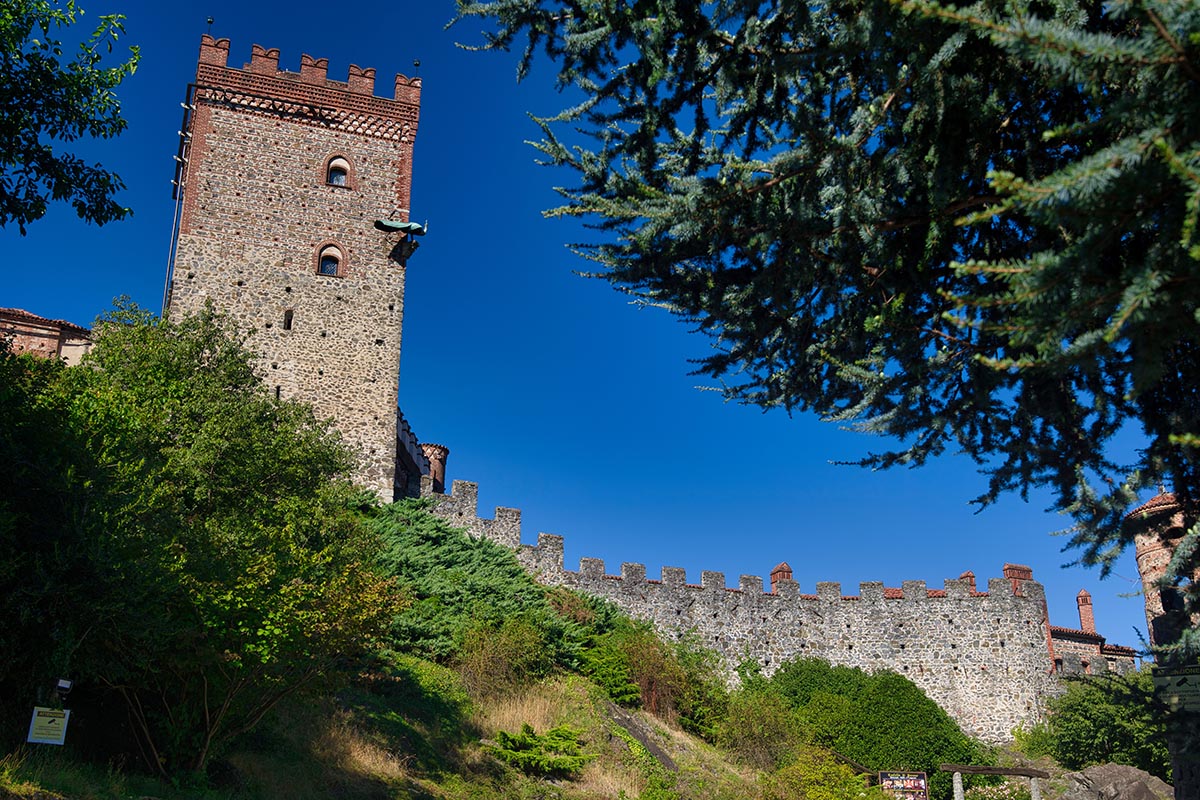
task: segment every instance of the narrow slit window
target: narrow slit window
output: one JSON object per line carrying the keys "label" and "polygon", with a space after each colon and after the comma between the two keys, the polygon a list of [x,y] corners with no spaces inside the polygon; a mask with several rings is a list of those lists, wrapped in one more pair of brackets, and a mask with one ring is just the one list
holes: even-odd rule
{"label": "narrow slit window", "polygon": [[285,310],[283,317],[283,330],[291,330],[292,328],[294,314],[293,310]]}

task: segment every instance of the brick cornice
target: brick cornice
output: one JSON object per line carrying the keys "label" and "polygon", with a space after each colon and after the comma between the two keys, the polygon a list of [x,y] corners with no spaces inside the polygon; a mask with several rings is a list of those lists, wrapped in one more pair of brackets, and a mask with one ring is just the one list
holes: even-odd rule
{"label": "brick cornice", "polygon": [[[336,86],[308,84],[286,77],[286,73],[276,76],[260,74],[202,63],[197,70],[195,99],[199,102],[238,108],[254,113],[285,117],[368,136],[397,140],[410,139],[415,135],[419,118],[419,105],[415,102],[400,101],[353,92]],[[412,87],[419,100],[419,84]]]}

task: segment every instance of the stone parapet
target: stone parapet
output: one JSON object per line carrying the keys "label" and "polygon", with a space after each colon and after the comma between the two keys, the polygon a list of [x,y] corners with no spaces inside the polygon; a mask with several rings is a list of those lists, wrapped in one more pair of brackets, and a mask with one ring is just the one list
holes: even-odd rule
{"label": "stone parapet", "polygon": [[989,579],[987,592],[976,592],[973,574],[944,581],[942,588],[929,588],[924,580],[904,581],[900,589],[889,589],[879,582],[860,582],[857,595],[846,595],[840,582],[818,582],[814,594],[801,593],[799,585],[776,570],[774,590],[767,593],[761,576],[741,575],[736,588],[728,586],[724,572],[702,571],[698,583],[689,583],[684,568],[664,566],[654,579],[642,563],[623,563],[614,575],[602,559],[583,558],[577,571],[565,569],[563,537],[540,532],[536,545],[521,544],[520,511],[500,507],[491,521],[477,516],[477,485],[456,480],[449,495],[425,492],[437,500],[434,512],[476,537],[485,537],[514,550],[523,566],[545,584],[565,586],[612,601],[631,616],[649,621],[666,634],[696,633],[704,644],[720,653],[729,671],[746,658],[757,660],[768,675],[786,661],[804,656],[871,671],[892,670],[912,679],[970,734],[990,742],[1009,741],[1013,729],[1040,720],[1046,699],[1057,692],[1047,648],[1048,631],[1043,589],[1026,566],[1006,569],[1005,576]]}

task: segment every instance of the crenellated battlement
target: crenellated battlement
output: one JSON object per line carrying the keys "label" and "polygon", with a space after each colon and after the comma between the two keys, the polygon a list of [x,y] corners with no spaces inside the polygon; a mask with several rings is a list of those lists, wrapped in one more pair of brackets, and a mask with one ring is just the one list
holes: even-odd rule
{"label": "crenellated battlement", "polygon": [[[839,582],[817,582],[815,594],[801,593],[798,582],[786,579],[778,582],[773,590],[765,589],[762,576],[740,575],[737,587],[728,587],[725,572],[702,570],[700,583],[687,583],[684,568],[663,566],[658,579],[649,578],[646,566],[640,563],[622,562],[619,574],[609,574],[603,559],[585,557],[580,560],[579,570],[574,572],[565,569],[563,536],[539,533],[537,545],[519,545],[518,556],[523,564],[548,582],[571,583],[601,579],[624,582],[627,588],[637,590],[637,584],[654,584],[713,592],[721,591],[746,595],[762,595],[785,599],[836,601],[900,601],[923,602],[933,599],[987,598],[993,595],[1026,596],[1011,580],[1003,577],[989,579],[987,592],[976,591],[974,578],[945,579],[943,589],[928,588],[924,580],[905,580],[899,588],[887,587],[881,582],[859,582],[859,595],[844,594]],[[498,515],[516,514],[519,523],[519,510],[497,508]]]}
{"label": "crenellated battlement", "polygon": [[[1015,727],[1040,719],[1045,699],[1056,692],[1048,646],[1050,634],[1043,589],[1027,566],[1004,564],[1003,576],[987,580],[987,592],[980,592],[970,571],[933,589],[923,580],[905,580],[898,588],[871,581],[859,583],[858,594],[845,594],[839,582],[817,582],[814,593],[803,592],[786,564],[777,565],[766,587],[762,576],[740,575],[736,588],[729,586],[724,572],[706,570],[691,584],[684,568],[664,566],[654,579],[642,563],[626,562],[612,575],[602,559],[582,557],[577,571],[565,569],[563,536],[539,532],[536,544],[522,544],[520,510],[498,507],[492,520],[479,517],[477,485],[454,480],[450,494],[437,494],[426,477],[421,494],[437,499],[435,513],[476,537],[484,537],[513,549],[523,566],[545,584],[565,586],[609,600],[633,617],[646,620],[668,635],[692,631],[722,656],[729,670],[747,658],[757,660],[768,675],[793,657],[812,657],[869,670],[893,669],[914,681],[971,734],[992,742],[1006,741]],[[1075,659],[1066,659],[1064,668],[1076,669]]]}
{"label": "crenellated battlement", "polygon": [[[351,64],[345,81],[332,80],[328,76],[328,58],[315,58],[307,54],[301,55],[299,73],[280,69],[280,49],[253,44],[251,50],[251,60],[243,65],[239,71],[256,75],[299,82],[307,85],[374,97],[376,68],[364,68]],[[201,40],[199,62],[201,66],[229,69],[230,40],[226,38],[217,39],[205,33]],[[420,78],[396,74],[392,100],[415,104],[419,102]]]}

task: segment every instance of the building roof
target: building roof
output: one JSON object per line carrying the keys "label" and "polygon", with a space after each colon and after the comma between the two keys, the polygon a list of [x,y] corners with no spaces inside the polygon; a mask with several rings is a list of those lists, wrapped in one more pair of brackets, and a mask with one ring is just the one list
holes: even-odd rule
{"label": "building roof", "polygon": [[1098,643],[1103,644],[1105,638],[1097,633],[1055,625],[1051,625],[1050,628],[1052,635],[1086,639]]}
{"label": "building roof", "polygon": [[1129,519],[1141,515],[1178,509],[1180,505],[1178,500],[1174,493],[1165,492],[1157,495],[1141,505],[1126,514],[1125,519]]}
{"label": "building roof", "polygon": [[63,330],[76,333],[81,336],[86,337],[90,335],[89,329],[64,320],[46,318],[18,308],[0,308],[0,317],[7,317],[33,324],[48,326],[57,326]]}

